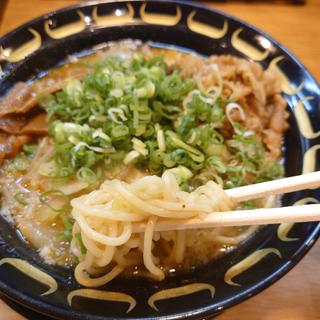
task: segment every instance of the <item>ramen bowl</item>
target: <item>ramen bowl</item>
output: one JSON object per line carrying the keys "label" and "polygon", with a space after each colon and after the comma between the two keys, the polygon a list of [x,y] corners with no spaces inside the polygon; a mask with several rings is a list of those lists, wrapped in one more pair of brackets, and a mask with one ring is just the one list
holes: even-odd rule
{"label": "ramen bowl", "polygon": [[[190,3],[177,1],[122,1],[112,2],[99,1],[63,9],[38,18],[12,31],[0,39],[0,63],[2,71],[0,75],[0,96],[4,95],[17,81],[31,81],[41,77],[54,68],[66,63],[72,57],[86,56],[107,42],[125,39],[137,39],[147,43],[152,47],[171,48],[204,56],[215,54],[230,54],[257,62],[265,69],[273,68],[280,76],[282,93],[288,104],[289,118],[289,128],[286,134],[284,146],[284,163],[286,177],[314,171],[320,169],[317,153],[320,147],[320,137],[316,134],[320,129],[320,92],[318,84],[301,63],[286,49],[265,33],[231,16]],[[38,252],[25,242],[14,227],[1,216],[0,255],[0,290],[6,298],[18,304],[21,312],[35,312],[40,320],[46,316],[51,318],[94,319],[134,318],[201,319],[208,318],[258,293],[286,274],[307,252],[319,236],[320,224],[315,222],[264,226],[240,246],[205,265],[193,269],[189,272],[170,275],[161,283],[148,279],[122,278],[116,279],[95,291],[86,291],[75,280],[71,269],[45,264],[39,257]],[[288,206],[320,201],[320,190],[308,190],[287,194],[281,198],[282,206]],[[104,299],[97,299],[97,290]]]}

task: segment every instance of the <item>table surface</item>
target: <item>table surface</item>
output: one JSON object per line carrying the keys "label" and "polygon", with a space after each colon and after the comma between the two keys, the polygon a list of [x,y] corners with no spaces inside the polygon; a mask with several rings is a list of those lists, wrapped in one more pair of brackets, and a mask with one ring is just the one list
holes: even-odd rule
{"label": "table surface", "polygon": [[[252,3],[235,1],[226,3],[210,1],[206,2],[208,6],[219,9],[249,22],[267,32],[288,48],[300,59],[320,83],[320,0],[307,0],[306,5],[293,5],[286,3],[272,3],[268,1]],[[320,320],[320,243],[318,242],[301,263],[275,284],[258,295],[239,305],[228,310],[218,317],[219,320],[257,320]],[[79,2],[74,0],[9,0],[1,16],[0,12],[0,36],[23,23],[35,17],[56,9]],[[25,319],[0,300],[0,320],[18,320]]]}

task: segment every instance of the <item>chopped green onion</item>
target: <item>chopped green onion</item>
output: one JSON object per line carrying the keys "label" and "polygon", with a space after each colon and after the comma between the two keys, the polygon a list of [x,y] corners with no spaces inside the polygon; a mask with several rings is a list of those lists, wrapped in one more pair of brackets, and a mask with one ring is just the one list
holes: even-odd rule
{"label": "chopped green onion", "polygon": [[152,98],[155,93],[155,86],[151,81],[147,81],[144,86],[134,90],[134,95],[139,98]]}
{"label": "chopped green onion", "polygon": [[16,156],[13,160],[13,165],[15,170],[20,172],[24,172],[28,169],[30,164],[30,160],[25,156],[23,154]]}
{"label": "chopped green onion", "polygon": [[33,158],[36,152],[38,146],[35,144],[27,144],[23,145],[23,151],[28,157]]}
{"label": "chopped green onion", "polygon": [[19,192],[14,195],[14,199],[22,205],[24,206],[28,205],[28,203],[25,198],[25,195],[27,195],[23,192]]}
{"label": "chopped green onion", "polygon": [[43,176],[50,177],[55,177],[57,174],[57,169],[58,171],[57,165],[55,161],[51,160],[51,161],[44,163],[40,164],[38,171],[39,174]]}
{"label": "chopped green onion", "polygon": [[249,210],[257,208],[256,207],[255,202],[251,200],[249,201],[242,202],[241,205],[240,203],[241,209],[245,210]]}
{"label": "chopped green onion", "polygon": [[148,155],[148,149],[147,149],[145,144],[140,140],[136,138],[133,138],[132,141],[133,145],[133,149],[141,154],[141,155],[146,156]]}
{"label": "chopped green onion", "polygon": [[160,151],[165,151],[166,147],[164,133],[159,124],[156,124],[155,126],[157,135],[157,139],[158,147]]}
{"label": "chopped green onion", "polygon": [[76,240],[78,243],[81,253],[84,254],[87,252],[87,249],[84,244],[82,240],[81,234],[79,233],[78,232],[75,236]]}
{"label": "chopped green onion", "polygon": [[133,150],[129,152],[126,156],[123,161],[123,163],[127,165],[135,161],[140,155],[140,153],[135,150]]}
{"label": "chopped green onion", "polygon": [[192,147],[181,140],[174,132],[170,131],[166,133],[167,134],[175,145],[176,146],[184,149],[192,154],[196,155],[197,156],[203,156],[202,152]]}
{"label": "chopped green onion", "polygon": [[78,180],[90,183],[95,183],[98,179],[98,178],[95,172],[89,168],[87,167],[81,167],[77,172],[76,176]]}
{"label": "chopped green onion", "polygon": [[48,206],[52,211],[57,212],[61,212],[65,211],[65,206],[64,206],[60,208],[55,208],[48,202],[47,197],[47,196],[52,195],[66,196],[61,190],[57,189],[52,189],[41,193],[39,197],[40,202],[44,205]]}
{"label": "chopped green onion", "polygon": [[74,222],[73,218],[67,215],[63,215],[62,218],[62,222],[64,226],[64,230],[63,231],[58,233],[57,236],[57,237],[62,238],[66,241],[71,242],[72,238],[72,230]]}
{"label": "chopped green onion", "polygon": [[[166,170],[190,172],[179,179],[180,185],[187,190],[188,184],[199,184],[213,179],[228,188],[243,185],[253,180],[263,181],[280,177],[283,173],[283,167],[275,161],[265,159],[269,156],[263,143],[250,131],[246,131],[240,122],[233,121],[231,114],[234,110],[239,112],[241,121],[245,120],[245,115],[241,105],[234,101],[228,101],[221,97],[223,86],[222,76],[217,65],[209,63],[208,70],[214,74],[218,83],[209,88],[205,87],[199,78],[197,84],[192,78],[182,78],[178,69],[169,68],[162,55],[146,59],[142,53],[134,53],[130,59],[115,56],[111,56],[90,65],[92,70],[81,80],[70,80],[60,92],[43,96],[39,104],[46,110],[51,121],[49,133],[54,142],[52,159],[40,166],[39,173],[56,181],[76,178],[90,183],[90,187],[100,183],[101,174],[96,173],[112,169],[120,163],[127,165],[135,164],[141,168],[148,168],[151,174],[161,174]],[[12,160],[7,170],[15,174],[28,168],[29,158]],[[234,134],[231,138],[225,131],[225,120],[230,122],[234,129]],[[24,146],[25,153],[31,158],[34,151],[33,147]],[[16,161],[17,167],[13,165]]]}
{"label": "chopped green onion", "polygon": [[233,120],[231,116],[231,112],[234,110],[237,110],[239,114],[242,121],[244,121],[246,117],[244,111],[241,106],[237,103],[233,102],[229,103],[228,103],[226,107],[226,116],[229,121],[237,134],[241,134],[241,129],[238,128],[237,123]]}
{"label": "chopped green onion", "polygon": [[176,176],[180,177],[180,178],[185,180],[189,180],[193,175],[192,171],[187,168],[188,167],[182,166],[181,165],[175,168],[174,168],[166,170],[172,173]]}

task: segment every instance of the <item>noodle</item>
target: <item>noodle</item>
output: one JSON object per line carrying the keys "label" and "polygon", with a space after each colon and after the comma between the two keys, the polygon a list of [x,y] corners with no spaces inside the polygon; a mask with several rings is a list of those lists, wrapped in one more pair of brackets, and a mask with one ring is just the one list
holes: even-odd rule
{"label": "noodle", "polygon": [[155,224],[158,218],[154,217],[150,217],[148,221],[144,236],[143,258],[144,264],[149,272],[155,276],[158,280],[162,280],[165,276],[163,271],[154,264],[152,253],[152,244],[153,232]]}
{"label": "noodle", "polygon": [[182,263],[184,256],[185,249],[186,245],[186,232],[183,230],[178,230],[177,233],[177,239],[175,243],[175,259],[176,263]]}
{"label": "noodle", "polygon": [[[99,190],[72,200],[71,203],[73,207],[72,215],[75,220],[73,235],[81,232],[81,236],[87,250],[83,255],[74,236],[71,247],[73,252],[78,258],[80,262],[76,268],[75,273],[77,281],[82,285],[91,286],[98,284],[104,284],[112,279],[115,273],[120,273],[129,264],[125,257],[130,251],[138,249],[142,251],[144,266],[156,280],[162,280],[165,276],[164,271],[156,265],[158,259],[153,254],[153,250],[157,242],[163,237],[167,239],[168,234],[163,236],[162,232],[154,234],[154,226],[159,218],[174,219],[172,218],[186,219],[197,216],[201,216],[215,211],[230,210],[234,207],[233,202],[226,195],[221,187],[212,182],[200,187],[191,193],[183,192],[179,187],[173,174],[167,171],[162,177],[150,176],[144,177],[131,184],[124,183],[118,180],[105,181]],[[175,241],[170,254],[177,263],[183,262],[186,247],[186,231],[181,231],[172,232],[168,239]],[[109,267],[112,262],[116,262],[117,266],[103,276],[92,280],[84,273],[92,269]],[[147,226],[143,237],[137,238],[132,232],[131,223],[137,221],[147,221]],[[113,215],[122,214],[123,220],[111,220],[108,211],[112,211]],[[120,198],[124,200],[121,202],[115,202]],[[132,221],[128,220],[131,215]]]}

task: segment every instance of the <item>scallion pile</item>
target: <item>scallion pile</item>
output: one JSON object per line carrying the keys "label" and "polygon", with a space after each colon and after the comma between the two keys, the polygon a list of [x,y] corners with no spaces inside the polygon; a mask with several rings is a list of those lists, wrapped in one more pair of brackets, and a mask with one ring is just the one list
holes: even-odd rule
{"label": "scallion pile", "polygon": [[65,179],[74,178],[90,182],[99,181],[102,170],[110,170],[121,163],[149,170],[150,174],[160,175],[166,170],[171,170],[177,177],[181,186],[187,190],[202,184],[211,179],[223,184],[226,189],[250,183],[253,179],[256,182],[274,179],[282,175],[282,166],[274,159],[265,160],[266,149],[252,132],[244,130],[240,123],[231,122],[231,127],[235,128],[228,139],[224,137],[221,130],[227,118],[226,107],[232,101],[224,101],[219,95],[201,91],[193,79],[180,77],[178,69],[169,72],[163,56],[157,56],[149,60],[138,54],[134,54],[133,59],[125,60],[118,57],[110,57],[93,65],[93,72],[87,75],[84,80],[71,80],[61,92],[41,97],[40,105],[47,111],[51,123],[49,133],[54,141],[54,158],[39,168],[40,174],[52,178]]}

